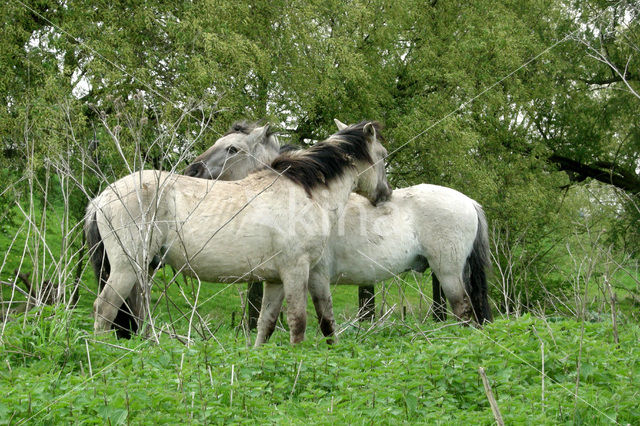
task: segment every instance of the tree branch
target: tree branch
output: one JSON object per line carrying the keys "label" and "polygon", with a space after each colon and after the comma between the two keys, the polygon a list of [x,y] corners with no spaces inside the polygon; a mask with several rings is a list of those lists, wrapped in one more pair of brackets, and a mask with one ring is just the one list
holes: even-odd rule
{"label": "tree branch", "polygon": [[575,181],[582,181],[587,178],[591,178],[607,184],[610,184],[628,192],[635,194],[640,193],[640,176],[632,172],[625,170],[620,171],[618,167],[614,164],[607,162],[600,161],[595,164],[585,164],[565,156],[554,154],[549,157],[549,161],[558,165],[560,169],[571,174],[570,178]]}
{"label": "tree branch", "polygon": [[634,75],[627,73],[624,79],[622,76],[616,75],[607,78],[603,77],[595,77],[587,79],[583,78],[579,78],[580,81],[589,85],[607,85],[620,82],[624,82],[625,80],[630,81],[636,81],[640,80],[639,76]]}

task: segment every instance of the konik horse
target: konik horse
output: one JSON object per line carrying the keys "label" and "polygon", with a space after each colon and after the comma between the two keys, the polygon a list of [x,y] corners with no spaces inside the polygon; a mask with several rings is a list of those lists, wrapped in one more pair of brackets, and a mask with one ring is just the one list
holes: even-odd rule
{"label": "konik horse", "polygon": [[[357,194],[351,194],[347,206],[332,232],[326,251],[318,265],[311,271],[309,287],[324,335],[331,336],[334,330],[334,320],[328,283],[367,285],[390,278],[409,270],[424,272],[428,266],[432,269],[434,286],[434,310],[442,315],[440,288],[450,304],[454,315],[464,321],[472,318],[479,324],[491,321],[492,316],[487,293],[487,272],[490,266],[487,224],[483,210],[478,203],[456,190],[436,185],[423,184],[394,190],[391,200],[376,207]],[[260,168],[266,151],[274,158],[280,153],[271,144],[269,151],[245,141],[239,147],[236,141],[222,138],[195,160],[184,173],[206,179],[224,179],[230,176],[243,177]],[[265,291],[264,302],[271,302],[270,297],[276,298],[277,285],[267,284],[264,289],[273,288],[269,297]],[[336,120],[340,131],[349,127]],[[262,158],[260,162],[255,161],[254,152]]]}
{"label": "konik horse", "polygon": [[[308,281],[327,250],[332,230],[341,216],[352,191],[359,193],[371,204],[387,200],[391,194],[384,170],[386,151],[378,140],[380,127],[375,123],[364,122],[345,129],[306,150],[289,152],[275,158],[269,167],[237,181],[212,181],[152,170],[136,172],[117,181],[89,203],[84,231],[93,237],[95,253],[103,253],[105,257],[91,256],[94,267],[101,271],[103,259],[109,263],[109,274],[94,304],[95,332],[102,332],[111,328],[121,306],[137,282],[145,283],[149,264],[154,256],[161,255],[163,262],[186,274],[211,282],[267,280],[266,289],[259,321],[256,345],[263,343],[273,331],[283,298],[287,299],[287,316],[292,344],[303,340],[306,327],[307,284],[317,300],[316,283]],[[321,299],[318,304],[321,313],[331,310],[329,293],[328,306]],[[333,317],[322,314],[321,321],[333,324]]]}

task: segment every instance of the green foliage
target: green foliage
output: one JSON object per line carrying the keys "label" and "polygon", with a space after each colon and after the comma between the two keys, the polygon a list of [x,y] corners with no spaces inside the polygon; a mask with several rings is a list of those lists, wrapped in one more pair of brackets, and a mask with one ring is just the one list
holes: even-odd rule
{"label": "green foliage", "polygon": [[[165,337],[158,346],[137,338],[130,341],[96,340],[86,334],[88,313],[39,312],[27,318],[27,327],[16,321],[7,325],[1,357],[6,368],[0,374],[0,418],[4,422],[27,421],[31,423],[98,422],[102,423],[235,422],[315,423],[410,422],[447,424],[456,423],[493,424],[493,419],[477,369],[484,366],[505,422],[576,423],[589,419],[589,423],[636,423],[640,416],[633,394],[640,375],[637,325],[628,324],[621,332],[619,348],[612,343],[611,323],[581,323],[568,320],[549,322],[527,316],[511,321],[500,320],[482,330],[457,327],[441,328],[432,324],[413,324],[421,333],[379,328],[360,340],[354,328],[343,334],[339,343],[331,349],[312,338],[293,348],[275,335],[276,342],[254,351],[235,339],[233,330],[221,328],[215,341],[198,341],[188,348]],[[544,344],[544,398],[542,392],[541,340]],[[578,371],[580,375],[577,400],[574,395]]]}
{"label": "green foliage", "polygon": [[[194,154],[207,148],[237,119],[262,119],[279,124],[284,142],[309,143],[334,132],[333,117],[349,122],[375,118],[385,123],[390,153],[388,172],[396,187],[428,182],[456,188],[483,203],[490,223],[495,267],[492,282],[493,299],[503,312],[536,307],[581,318],[604,318],[600,298],[609,282],[618,293],[640,295],[636,269],[640,237],[637,160],[640,152],[638,49],[640,20],[631,2],[549,0],[492,2],[396,1],[274,1],[264,2],[120,2],[96,5],[95,1],[6,3],[0,14],[0,194],[0,280],[12,281],[14,267],[32,273],[35,282],[54,277],[66,285],[80,245],[78,229],[88,199],[119,177],[144,166],[180,170]],[[237,288],[211,286],[202,296],[218,295],[201,308],[208,321],[218,325],[218,343],[198,341],[188,349],[163,336],[159,346],[142,340],[94,342],[90,336],[94,278],[85,271],[80,309],[72,314],[57,308],[41,308],[2,326],[0,421],[118,423],[211,422],[366,423],[493,423],[476,369],[485,366],[507,423],[637,423],[640,417],[634,391],[639,375],[636,325],[624,323],[619,348],[611,343],[609,323],[546,322],[527,316],[476,330],[423,324],[420,318],[369,331],[347,328],[336,347],[327,351],[312,327],[307,343],[291,349],[281,329],[269,346],[257,351],[246,349],[243,335],[228,323],[232,312],[238,312]],[[186,306],[178,300],[194,297],[190,283],[179,280],[162,300],[161,283],[154,288],[153,302],[179,301],[156,314],[160,324],[172,324]],[[353,292],[340,289],[333,294],[343,319],[353,317]],[[428,304],[408,287],[429,285],[409,278],[397,300]],[[539,333],[545,344],[545,395],[542,399]],[[633,318],[634,298],[621,301]],[[393,304],[396,287],[389,283],[388,304]],[[6,302],[9,287],[3,286],[0,301]],[[580,185],[587,178],[605,183]],[[579,373],[578,399],[573,394]]]}

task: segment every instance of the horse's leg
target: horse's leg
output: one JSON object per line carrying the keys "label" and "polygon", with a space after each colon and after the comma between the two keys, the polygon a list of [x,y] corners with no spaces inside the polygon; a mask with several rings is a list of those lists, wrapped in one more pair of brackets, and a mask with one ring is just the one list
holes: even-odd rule
{"label": "horse's leg", "polygon": [[263,286],[262,282],[252,282],[247,284],[247,319],[249,330],[252,330],[256,328],[260,311],[261,311],[261,302],[263,295]]}
{"label": "horse's leg", "polygon": [[146,306],[145,293],[140,282],[137,280],[126,302],[129,303],[131,314],[131,329],[133,333],[137,332],[140,326],[146,319],[147,313]]}
{"label": "horse's leg", "polygon": [[359,311],[359,321],[373,321],[375,316],[375,289],[373,285],[368,285],[364,286],[359,286],[358,289]]}
{"label": "horse's leg", "polygon": [[310,271],[308,283],[309,291],[311,295],[318,319],[320,328],[323,334],[327,339],[327,343],[331,345],[334,341],[335,325],[332,304],[332,299],[330,289],[330,282],[325,272],[314,269]]}
{"label": "horse's leg", "polygon": [[306,318],[307,286],[309,274],[309,263],[305,260],[299,260],[296,265],[286,268],[281,274],[285,297],[287,302],[287,319],[290,330],[290,341],[293,345],[304,340],[306,328]]}
{"label": "horse's leg", "polygon": [[433,302],[432,306],[433,316],[434,320],[438,322],[445,321],[447,317],[445,296],[443,292],[439,281],[435,273],[434,274],[432,270],[432,280]]}
{"label": "horse's leg", "polygon": [[454,316],[458,319],[465,322],[469,322],[472,317],[472,309],[469,297],[466,292],[463,279],[461,274],[449,273],[441,273],[439,275],[440,286],[451,306]]}
{"label": "horse's leg", "polygon": [[[139,331],[140,326],[147,316],[145,293],[140,282],[136,280],[135,284],[118,311],[117,315],[113,321],[113,327],[116,331],[117,337],[128,339]],[[149,273],[151,276],[155,271],[150,268]]]}
{"label": "horse's leg", "polygon": [[[113,321],[113,329],[115,329],[117,338],[131,339],[132,334],[136,333],[138,329],[138,323],[137,318],[139,318],[139,314],[135,311],[134,302],[131,297],[127,298],[118,311],[116,316]],[[135,289],[132,292],[133,295],[135,293]]]}
{"label": "horse's leg", "polygon": [[257,347],[263,344],[269,339],[275,328],[277,320],[282,304],[284,297],[284,292],[283,285],[279,283],[273,283],[265,282],[260,313],[257,325],[258,332],[254,346]]}
{"label": "horse's leg", "polygon": [[135,273],[129,265],[119,268],[118,265],[112,265],[111,273],[105,286],[97,298],[94,303],[94,313],[95,317],[94,330],[97,333],[103,332],[110,329],[117,314],[124,300],[129,297],[132,289],[137,281],[137,277]]}

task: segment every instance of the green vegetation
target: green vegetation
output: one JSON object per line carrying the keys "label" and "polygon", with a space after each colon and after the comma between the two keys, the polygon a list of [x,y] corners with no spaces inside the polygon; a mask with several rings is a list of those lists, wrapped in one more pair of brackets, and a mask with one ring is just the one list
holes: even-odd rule
{"label": "green vegetation", "polygon": [[[543,295],[560,253],[574,233],[606,231],[599,242],[621,265],[629,257],[638,260],[640,210],[638,164],[640,149],[637,115],[640,103],[638,54],[640,22],[634,2],[536,0],[453,2],[377,1],[302,1],[170,3],[156,1],[97,8],[93,1],[23,3],[13,0],[0,13],[5,26],[0,41],[0,180],[0,223],[17,220],[6,212],[19,200],[29,203],[45,197],[44,191],[57,191],[69,208],[69,231],[77,250],[80,239],[72,225],[81,220],[87,200],[110,182],[141,167],[182,169],[193,155],[209,147],[236,119],[265,120],[277,125],[283,142],[307,144],[334,132],[333,117],[352,123],[367,118],[383,121],[390,151],[388,174],[397,188],[425,182],[454,187],[482,203],[491,223],[496,267],[511,271],[503,310],[532,310]],[[584,217],[597,217],[588,229],[575,225]]]}
{"label": "green vegetation", "polygon": [[343,333],[338,344],[329,349],[317,335],[315,324],[310,327],[307,341],[295,347],[289,346],[287,334],[277,329],[272,342],[259,350],[248,349],[246,339],[224,324],[209,341],[198,340],[188,348],[165,336],[158,345],[136,338],[129,341],[94,340],[87,310],[72,314],[46,309],[31,314],[25,326],[20,320],[7,325],[1,357],[5,367],[0,374],[0,422],[42,424],[77,422],[123,424],[247,422],[300,423],[371,423],[422,422],[440,424],[493,424],[493,417],[477,370],[481,365],[486,371],[506,423],[637,423],[640,418],[636,392],[640,378],[639,327],[632,323],[624,324],[619,347],[613,343],[610,322],[581,323],[565,319],[545,320],[526,316],[511,320],[499,320],[481,330],[409,320],[401,321],[396,315],[367,333],[353,326]]}
{"label": "green vegetation", "polygon": [[[36,2],[9,0],[0,10],[0,247],[0,423],[285,423],[494,423],[477,368],[484,366],[506,423],[640,423],[637,388],[640,377],[638,338],[640,319],[640,124],[640,10],[635,2],[594,0],[430,1],[401,0],[297,1],[112,2],[43,0]],[[245,286],[206,284],[198,294],[196,282],[177,277],[168,268],[157,274],[151,296],[153,328],[129,341],[93,338],[91,313],[97,283],[87,264],[80,230],[87,201],[119,177],[144,167],[180,170],[239,119],[268,121],[278,128],[281,142],[307,145],[334,132],[333,117],[349,123],[374,118],[385,124],[389,179],[397,188],[427,182],[456,188],[483,204],[489,220],[493,273],[490,279],[491,302],[497,321],[481,330],[430,321],[430,278],[406,275],[377,287],[377,323],[356,323],[356,288],[339,287],[332,290],[341,336],[337,346],[327,349],[312,318],[305,343],[291,348],[283,322],[267,347],[249,350],[251,338],[242,327]],[[16,271],[31,285],[37,307],[24,314],[7,310],[24,306],[26,286],[16,282]],[[78,306],[72,295],[77,284],[80,289]],[[191,309],[197,293],[200,307]]]}

